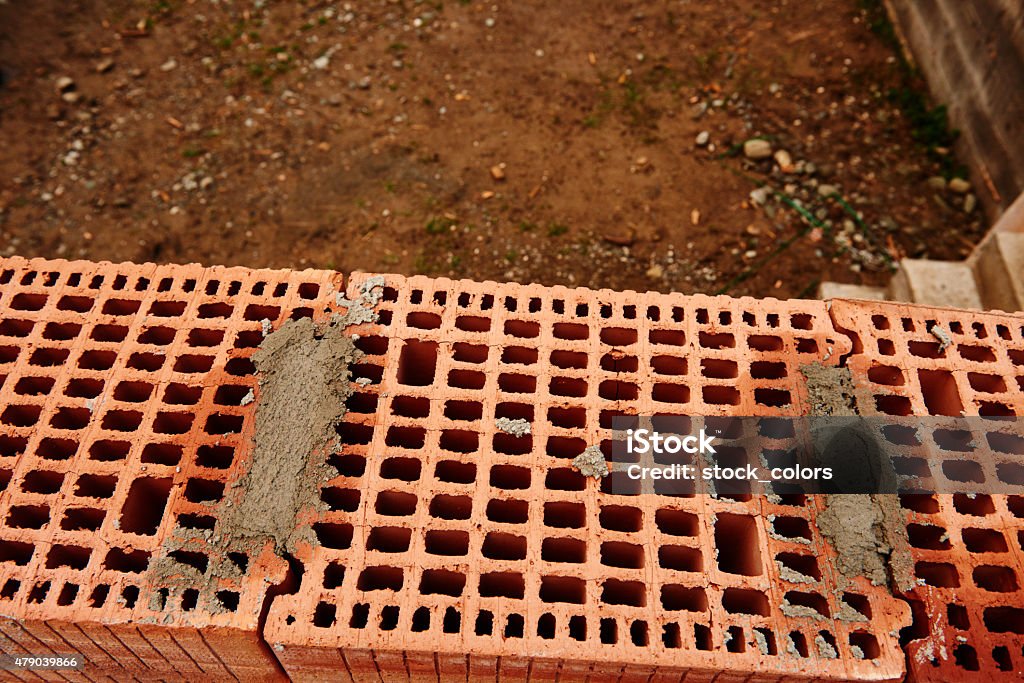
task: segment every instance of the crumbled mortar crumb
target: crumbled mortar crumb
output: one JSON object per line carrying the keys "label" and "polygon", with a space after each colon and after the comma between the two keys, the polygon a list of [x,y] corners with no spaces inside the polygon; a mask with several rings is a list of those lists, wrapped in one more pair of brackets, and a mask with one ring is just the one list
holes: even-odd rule
{"label": "crumbled mortar crumb", "polygon": [[505,433],[518,437],[531,434],[531,427],[529,422],[525,419],[512,419],[503,417],[495,419],[495,425],[497,429]]}
{"label": "crumbled mortar crumb", "polygon": [[598,446],[590,446],[572,460],[572,464],[579,472],[585,476],[597,479],[603,478],[609,474],[608,466],[603,454]]}

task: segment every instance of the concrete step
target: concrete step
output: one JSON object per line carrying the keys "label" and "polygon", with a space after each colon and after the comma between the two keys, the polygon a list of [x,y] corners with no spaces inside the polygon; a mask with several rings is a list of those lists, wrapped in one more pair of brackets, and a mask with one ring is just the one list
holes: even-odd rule
{"label": "concrete step", "polygon": [[972,268],[975,280],[978,284],[981,300],[985,308],[1013,312],[1024,309],[1024,233],[992,231],[975,250],[968,262]]}
{"label": "concrete step", "polygon": [[821,300],[841,299],[886,300],[886,288],[880,287],[832,282],[826,281],[819,285],[817,298]]}
{"label": "concrete step", "polygon": [[890,282],[887,298],[891,300],[935,306],[979,310],[983,309],[982,303],[971,267],[967,262],[936,261],[919,259],[902,259],[899,269]]}

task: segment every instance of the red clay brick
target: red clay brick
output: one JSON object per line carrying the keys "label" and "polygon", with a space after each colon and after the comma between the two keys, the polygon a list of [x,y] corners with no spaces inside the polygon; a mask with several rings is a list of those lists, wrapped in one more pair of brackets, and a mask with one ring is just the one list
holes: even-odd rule
{"label": "red clay brick", "polygon": [[[1021,414],[1024,355],[1022,318],[862,302],[787,302],[577,290],[389,276],[379,321],[352,329],[366,357],[357,364],[341,454],[364,462],[362,473],[344,467],[325,486],[359,491],[357,510],[313,512],[309,521],[352,526],[347,548],[301,547],[302,591],[273,599],[264,634],[258,632],[268,586],[283,580],[287,567],[266,545],[243,579],[221,579],[186,612],[183,576],[159,581],[151,568],[173,542],[214,562],[222,551],[202,534],[211,519],[214,539],[223,493],[247,471],[254,407],[240,403],[256,382],[247,359],[262,338],[262,318],[327,317],[343,278],[330,273],[8,259],[0,263],[0,610],[0,649],[5,652],[81,652],[89,662],[82,675],[123,680],[280,679],[277,659],[294,679],[525,680],[898,680],[905,668],[895,633],[910,621],[905,604],[865,580],[842,590],[863,595],[872,609],[870,622],[788,618],[778,608],[788,590],[814,591],[830,616],[841,607],[832,550],[814,529],[819,500],[619,495],[570,471],[569,460],[589,444],[607,446],[608,420],[615,414],[798,415],[808,411],[800,367],[810,362],[846,363],[877,414],[929,414],[960,405],[967,414]],[[909,664],[918,680],[981,679],[1021,666],[1021,593],[990,590],[1010,572],[1020,582],[1024,501],[1010,495],[972,498],[938,495],[905,501],[908,524],[934,524],[949,533],[949,547],[913,547],[923,585],[905,593],[917,612]],[[747,516],[747,548],[758,550],[761,573],[743,577],[721,568],[713,527],[723,515]],[[823,579],[813,586],[783,582],[774,561],[780,553],[801,553],[817,561]],[[807,520],[810,543],[796,543],[769,532],[778,516]],[[494,418],[528,418],[533,433],[518,439],[496,431]],[[685,536],[666,532],[656,521],[662,509],[690,516]],[[635,532],[602,527],[601,507],[638,519]],[[644,571],[601,564],[602,547],[629,560]],[[834,641],[840,657],[823,659],[813,643],[818,634]],[[877,645],[877,657],[861,661],[850,647],[866,639]],[[929,321],[937,321],[954,343],[940,354]],[[753,629],[764,629],[776,654],[760,653]],[[752,363],[773,363],[772,379],[753,379]],[[725,608],[726,591],[744,604],[748,614]],[[356,275],[347,290],[354,299],[368,276]],[[236,593],[215,607],[216,591]],[[545,526],[546,513],[566,526]]]}
{"label": "red clay brick", "polygon": [[[33,646],[58,653],[81,652],[89,662],[86,671],[187,680],[231,674],[246,679],[280,679],[280,668],[257,632],[268,581],[282,580],[286,566],[268,550],[247,560],[252,565],[246,579],[221,579],[195,596],[194,608],[179,609],[189,583],[171,576],[159,580],[152,565],[167,554],[169,540],[214,562],[220,551],[190,529],[207,517],[215,522],[222,491],[246,471],[253,412],[240,401],[256,382],[247,359],[263,337],[262,319],[278,326],[289,317],[322,315],[341,283],[341,275],[322,271],[301,272],[8,259],[0,262],[0,478],[5,488],[0,504],[0,612],[36,638]],[[226,607],[213,606],[218,591],[237,593],[237,607],[226,593]]]}
{"label": "red clay brick", "polygon": [[[305,666],[311,646],[341,652],[354,679],[382,671],[380,653],[434,653],[439,676],[464,679],[476,658],[496,659],[503,677],[543,680],[587,669],[592,680],[709,675],[764,673],[765,678],[901,680],[904,659],[893,634],[909,620],[904,605],[865,581],[846,590],[863,595],[872,607],[872,621],[859,623],[786,617],[779,608],[786,590],[773,560],[781,552],[815,553],[824,577],[819,585],[809,587],[834,615],[839,608],[829,546],[813,531],[816,503],[801,498],[776,504],[757,498],[623,496],[568,469],[571,458],[606,437],[610,414],[797,415],[806,412],[806,392],[798,367],[813,361],[835,364],[853,349],[847,336],[835,332],[824,304],[609,292],[388,276],[378,322],[351,328],[366,355],[354,368],[356,391],[342,436],[342,455],[366,463],[361,473],[341,472],[324,486],[360,491],[355,511],[323,511],[318,521],[352,528],[341,548],[309,547],[302,556],[305,572],[301,592],[274,600],[264,634],[294,681],[315,678]],[[718,514],[745,515],[762,564],[755,576],[741,576],[719,569],[712,524]],[[806,518],[813,537],[804,545],[771,536],[767,524],[773,515]],[[641,521],[633,533],[601,528],[601,506],[630,506]],[[603,542],[613,542],[646,568],[642,572],[600,564]],[[660,509],[693,516],[683,538],[663,533],[655,519]],[[494,419],[528,418],[533,432],[519,442],[495,429]],[[850,636],[872,638],[878,655],[861,661],[850,650]],[[691,560],[690,573],[668,568],[657,549],[667,547]],[[813,645],[820,632],[837,642],[838,660],[823,659]],[[751,380],[750,363],[760,361],[779,363],[774,379]],[[751,605],[745,614],[724,609],[721,596],[730,588]],[[574,529],[544,527],[546,504],[573,521]],[[804,657],[786,652],[791,632],[806,644]],[[354,274],[347,297],[354,299],[369,276]],[[768,655],[759,653],[754,628],[771,642]],[[738,627],[734,650],[726,650],[726,626]],[[564,491],[551,475],[581,489]]]}
{"label": "red clay brick", "polygon": [[[919,585],[904,594],[915,609],[914,638],[907,647],[910,677],[918,681],[977,681],[1003,679],[1024,667],[1024,593],[1020,590],[1024,572],[1024,500],[1021,496],[936,494],[902,497],[908,528],[935,532],[918,538],[911,534],[911,548]],[[1024,315],[984,313],[906,305],[833,300],[832,311],[836,326],[857,336],[857,350],[846,362],[868,401],[867,411],[880,415],[941,415],[961,411],[966,415],[1024,415]],[[946,377],[942,382],[922,382],[922,378]],[[942,349],[941,336],[948,336],[949,345]],[[942,331],[931,332],[936,323]]]}

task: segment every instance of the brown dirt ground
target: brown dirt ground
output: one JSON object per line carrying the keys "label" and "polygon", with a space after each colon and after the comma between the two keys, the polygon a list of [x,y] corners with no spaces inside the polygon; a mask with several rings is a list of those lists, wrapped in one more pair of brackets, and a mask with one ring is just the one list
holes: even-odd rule
{"label": "brown dirt ground", "polygon": [[[979,212],[967,216],[960,197],[929,187],[939,167],[913,137],[905,116],[885,96],[898,81],[898,63],[868,27],[856,0],[211,2],[210,0],[0,0],[0,253],[88,259],[241,264],[260,267],[325,267],[618,288],[811,296],[819,279],[881,283],[889,276],[884,258],[905,255],[960,259],[984,230]],[[758,134],[814,165],[819,173],[785,176],[768,161],[753,163],[736,154],[736,145]],[[793,210],[775,201],[767,209],[752,205],[748,193],[766,182],[803,202],[836,230],[808,230],[810,225]],[[821,200],[814,183],[833,184],[864,219],[864,234],[838,251],[834,236],[861,233],[835,200]],[[69,75],[76,89],[66,102],[57,90],[57,79]],[[714,149],[697,147],[694,139],[707,130]],[[491,167],[502,165],[504,179],[493,179]]]}

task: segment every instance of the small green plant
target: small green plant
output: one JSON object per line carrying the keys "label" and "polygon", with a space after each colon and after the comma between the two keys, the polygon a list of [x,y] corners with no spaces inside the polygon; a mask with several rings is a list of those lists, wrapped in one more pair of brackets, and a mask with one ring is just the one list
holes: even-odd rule
{"label": "small green plant", "polygon": [[569,228],[566,225],[557,223],[551,223],[548,228],[548,236],[553,238],[558,237],[567,233]]}
{"label": "small green plant", "polygon": [[455,223],[455,221],[445,217],[435,217],[426,222],[425,228],[427,233],[431,235],[441,235],[450,232]]}
{"label": "small green plant", "polygon": [[200,156],[205,152],[202,148],[190,146],[182,149],[182,156],[187,159],[195,158]]}

